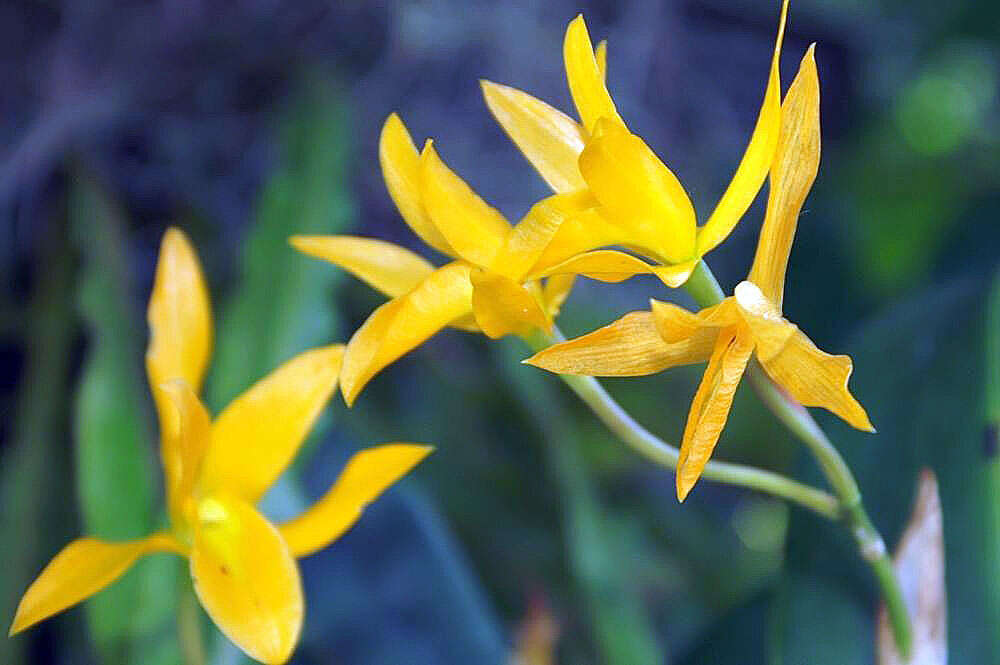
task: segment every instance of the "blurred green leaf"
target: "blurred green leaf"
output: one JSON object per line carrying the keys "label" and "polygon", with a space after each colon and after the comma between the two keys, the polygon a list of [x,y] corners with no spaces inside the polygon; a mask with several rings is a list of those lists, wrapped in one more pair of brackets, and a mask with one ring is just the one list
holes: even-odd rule
{"label": "blurred green leaf", "polygon": [[354,217],[354,207],[348,189],[349,122],[347,109],[328,86],[315,81],[290,109],[280,128],[281,161],[258,201],[238,265],[237,288],[221,306],[212,371],[206,395],[214,413],[280,363],[309,348],[335,342],[338,319],[333,306],[333,289],[339,278],[339,270],[295,251],[287,241],[293,234],[330,234],[343,232]]}
{"label": "blurred green leaf", "polygon": [[[602,506],[588,466],[580,456],[575,425],[561,406],[561,397],[542,374],[519,363],[525,350],[507,343],[498,361],[522,409],[533,417],[548,466],[545,472],[558,490],[563,516],[562,528],[566,559],[578,594],[585,607],[583,614],[590,623],[600,662],[651,665],[665,662],[665,653],[654,631],[650,617],[639,593],[633,562],[641,561],[644,557],[637,538],[632,537],[625,524],[613,520]],[[544,405],[544,413],[538,412],[539,405]]]}
{"label": "blurred green leaf", "polygon": [[[1000,649],[1000,615],[997,611],[1000,583],[996,543],[1000,533],[991,518],[1000,492],[994,451],[983,448],[983,433],[986,428],[983,410],[987,380],[983,359],[986,346],[985,288],[981,281],[940,286],[898,306],[858,334],[853,355],[857,370],[851,388],[868,409],[880,434],[871,438],[834,422],[828,430],[858,478],[868,510],[890,546],[895,544],[908,517],[919,468],[931,466],[939,477],[945,536],[949,626],[949,650],[953,663],[992,663]],[[875,592],[870,576],[846,533],[808,515],[793,514],[789,553],[792,580],[786,587],[780,617],[783,664],[873,662]]]}
{"label": "blurred green leaf", "polygon": [[[77,488],[85,533],[110,540],[124,540],[145,536],[157,525],[154,441],[149,393],[143,377],[143,314],[134,306],[132,277],[127,266],[123,216],[99,186],[87,177],[76,177],[70,196],[71,231],[84,260],[79,288],[79,308],[86,324],[89,344],[76,397],[74,413]],[[87,602],[88,622],[92,637],[105,663],[138,662],[149,663],[150,635],[167,630],[174,612],[178,560],[170,555],[145,558],[113,585]],[[166,646],[165,664],[178,655]]]}

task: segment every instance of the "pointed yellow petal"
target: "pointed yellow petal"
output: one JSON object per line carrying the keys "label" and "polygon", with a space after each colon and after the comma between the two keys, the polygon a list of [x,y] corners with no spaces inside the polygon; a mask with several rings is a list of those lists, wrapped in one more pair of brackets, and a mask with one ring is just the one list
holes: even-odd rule
{"label": "pointed yellow petal", "polygon": [[730,233],[756,197],[767,175],[773,159],[781,126],[779,62],[789,0],[785,0],[782,7],[777,36],[765,94],[756,125],[742,159],[730,183],[707,222],[699,231],[697,241],[698,255],[702,256],[723,241]]}
{"label": "pointed yellow petal", "polygon": [[185,524],[187,520],[183,509],[185,499],[189,497],[197,482],[204,457],[211,440],[211,418],[203,404],[184,379],[175,379],[159,386],[173,408],[173,415],[164,426],[163,440],[176,451],[179,465],[175,486],[167,488],[168,506],[172,523],[177,527]]}
{"label": "pointed yellow petal", "polygon": [[571,292],[576,276],[572,274],[563,274],[561,275],[555,275],[546,279],[543,286],[543,301],[547,310],[549,317],[553,319],[557,317],[563,304]]}
{"label": "pointed yellow petal", "polygon": [[9,634],[14,635],[47,618],[84,600],[108,586],[129,569],[136,560],[145,554],[162,551],[180,552],[181,548],[170,536],[160,533],[135,541],[112,543],[90,538],[81,538],[70,543],[51,561],[27,590],[19,603]]}
{"label": "pointed yellow petal", "polygon": [[[547,269],[581,253],[601,247],[629,244],[629,234],[622,228],[610,222],[601,214],[601,210],[589,190],[585,190],[557,202],[561,208],[563,219],[551,241],[545,248],[527,274],[528,278],[536,277]],[[550,203],[557,204],[556,198],[551,198]]]}
{"label": "pointed yellow petal", "polygon": [[185,380],[195,392],[199,391],[211,351],[212,341],[212,320],[208,294],[197,255],[183,232],[173,227],[163,235],[153,288],[148,306],[147,315],[150,331],[150,340],[146,355],[147,374],[158,412],[161,431],[161,456],[168,490],[177,486],[180,472],[180,457],[172,442],[162,435],[168,421],[174,420],[174,408],[159,387],[170,380],[178,378]]}
{"label": "pointed yellow petal", "polygon": [[289,243],[301,252],[329,262],[344,269],[382,293],[392,298],[407,292],[434,271],[434,266],[420,256],[401,246],[375,239],[343,235],[339,236],[292,236]]}
{"label": "pointed yellow petal", "polygon": [[768,359],[760,358],[761,364],[769,376],[803,406],[825,408],[860,430],[874,432],[873,427],[864,409],[848,391],[848,381],[853,368],[852,360],[846,355],[830,355],[818,349],[805,334],[796,329],[780,352]]}
{"label": "pointed yellow petal", "polygon": [[449,256],[457,256],[442,234],[435,226],[428,215],[422,202],[419,184],[419,154],[408,131],[398,115],[394,113],[387,118],[380,135],[379,156],[383,177],[390,195],[408,226],[428,245]]}
{"label": "pointed yellow petal", "polygon": [[753,349],[752,338],[747,334],[730,329],[719,336],[704,376],[692,403],[682,443],[676,477],[678,501],[683,501],[696,483],[709,460],[727,420],[735,393]]}
{"label": "pointed yellow petal", "polygon": [[553,243],[562,226],[590,210],[596,202],[586,191],[550,196],[536,203],[507,236],[503,246],[493,262],[492,270],[515,281],[523,281],[526,275]]}
{"label": "pointed yellow petal", "polygon": [[651,310],[659,332],[662,338],[669,343],[679,342],[690,337],[703,328],[718,329],[735,325],[741,322],[741,318],[732,299],[727,298],[717,305],[701,310],[696,314],[671,303],[651,299]]}
{"label": "pointed yellow petal", "polygon": [[279,531],[248,503],[233,498],[212,497],[202,500],[198,508],[199,523],[191,553],[190,568],[195,590],[203,607],[221,631],[249,656],[264,663],[277,664],[286,662],[294,649],[300,633],[304,611],[303,595],[297,565]]}
{"label": "pointed yellow petal", "polygon": [[602,80],[606,82],[607,76],[607,40],[602,40],[595,49],[594,55]]}
{"label": "pointed yellow petal", "polygon": [[573,119],[542,101],[517,89],[483,80],[481,85],[486,103],[494,117],[514,143],[552,190],[558,193],[568,193],[586,187],[577,165],[577,159],[584,146],[585,136],[582,127]]}
{"label": "pointed yellow petal", "polygon": [[600,118],[605,117],[624,126],[611,97],[604,83],[604,76],[596,58],[583,16],[579,14],[568,26],[564,41],[564,59],[568,84],[582,124],[589,132],[593,132],[595,125]]}
{"label": "pointed yellow petal", "polygon": [[616,250],[597,250],[579,254],[542,272],[542,276],[548,276],[564,274],[576,274],[606,282],[619,282],[637,275],[648,274],[655,275],[670,287],[680,286],[686,281],[697,262],[696,261],[668,266],[659,266],[650,264],[632,255]]}
{"label": "pointed yellow petal", "polygon": [[435,271],[412,291],[377,308],[349,341],[341,373],[341,384],[345,402],[350,405],[370,379],[386,366],[417,346],[444,327],[472,312],[472,288],[469,264],[454,262]]}
{"label": "pointed yellow petal", "polygon": [[766,214],[749,280],[758,285],[766,296],[781,309],[787,264],[801,209],[818,171],[820,155],[819,85],[813,46],[809,48],[800,65],[799,71],[788,91],[781,109],[781,132],[774,160],[770,172],[770,188]]}
{"label": "pointed yellow petal", "polygon": [[657,330],[652,313],[639,311],[630,313],[613,323],[578,338],[549,347],[524,362],[558,374],[578,374],[596,376],[640,376],[655,373],[674,366],[703,362],[710,356],[718,332],[710,329],[701,330],[688,339],[672,344],[665,343]]}
{"label": "pointed yellow petal", "polygon": [[353,455],[336,481],[327,493],[300,516],[280,526],[280,531],[294,556],[303,557],[321,549],[341,536],[359,519],[364,509],[393,484],[407,473],[433,451],[433,447],[424,445],[401,443],[379,445]]}
{"label": "pointed yellow petal", "polygon": [[484,201],[456,174],[440,159],[431,140],[428,140],[420,157],[420,190],[425,208],[436,226],[442,233],[460,257],[476,265],[485,267],[490,265],[510,231],[510,226],[503,216]]}
{"label": "pointed yellow petal", "polygon": [[497,273],[475,270],[470,274],[473,287],[472,300],[473,311],[478,325],[485,334],[492,338],[499,338],[509,334],[526,335],[537,329],[550,330],[552,324],[538,300],[522,285]]}
{"label": "pointed yellow petal", "polygon": [[224,490],[252,503],[259,499],[290,463],[335,389],[345,350],[344,345],[333,345],[302,353],[283,364],[230,403],[212,424],[212,439],[202,467],[201,486],[207,491]]}
{"label": "pointed yellow petal", "polygon": [[639,137],[629,133],[623,126],[603,119],[597,123],[597,132],[581,153],[579,166],[584,179],[613,222],[629,231],[629,243],[647,248],[670,263],[678,263],[694,258],[696,221],[694,209],[682,186],[675,176]]}

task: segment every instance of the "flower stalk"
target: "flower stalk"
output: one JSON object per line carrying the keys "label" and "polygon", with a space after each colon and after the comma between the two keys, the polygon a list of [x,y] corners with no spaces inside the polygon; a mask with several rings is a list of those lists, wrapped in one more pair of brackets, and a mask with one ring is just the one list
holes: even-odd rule
{"label": "flower stalk", "polygon": [[[676,471],[680,450],[650,432],[635,420],[592,376],[561,374],[559,376],[608,428],[633,450],[654,463]],[[717,482],[744,487],[773,495],[792,502],[832,520],[840,518],[840,504],[835,497],[826,492],[795,481],[777,473],[740,464],[712,461],[706,466],[704,477]],[[565,340],[556,327],[551,334],[538,332],[525,339],[532,350],[538,351]]]}
{"label": "flower stalk", "polygon": [[[896,643],[905,659],[912,653],[912,625],[899,582],[883,539],[872,523],[864,508],[860,490],[849,467],[827,436],[805,408],[796,402],[770,379],[755,360],[748,370],[749,379],[764,403],[791,432],[804,443],[816,460],[838,499],[840,518],[853,536],[861,556],[871,567],[884,600]],[[708,266],[702,260],[684,288],[702,308],[718,304],[723,299],[723,292]]]}

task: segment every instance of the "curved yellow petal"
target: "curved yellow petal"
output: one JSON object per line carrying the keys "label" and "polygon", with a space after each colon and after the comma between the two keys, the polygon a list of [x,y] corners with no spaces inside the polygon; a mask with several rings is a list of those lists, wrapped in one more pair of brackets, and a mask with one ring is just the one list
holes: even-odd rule
{"label": "curved yellow petal", "polygon": [[298,517],[280,526],[279,530],[294,556],[303,557],[318,551],[341,536],[359,519],[364,509],[395,482],[405,475],[434,450],[431,446],[403,443],[391,443],[370,448],[353,455],[333,485],[324,496]]}
{"label": "curved yellow petal", "polygon": [[211,351],[213,332],[209,297],[197,256],[185,234],[177,228],[167,229],[162,240],[154,283],[148,306],[147,315],[150,331],[150,339],[146,355],[147,374],[159,417],[161,432],[161,455],[168,491],[178,485],[180,474],[180,456],[172,441],[163,435],[167,423],[173,419],[173,406],[160,389],[160,385],[177,378],[185,380],[195,392],[199,392]]}
{"label": "curved yellow petal", "polygon": [[392,300],[376,309],[356,332],[348,344],[341,373],[341,384],[345,402],[350,405],[370,379],[386,366],[417,346],[444,327],[455,322],[472,310],[472,288],[469,264],[454,262],[435,271],[409,293]]}
{"label": "curved yellow petal", "polygon": [[540,273],[545,277],[563,274],[575,274],[606,282],[619,282],[637,275],[648,274],[656,276],[667,285],[673,288],[680,286],[687,280],[697,263],[693,261],[675,265],[662,266],[649,264],[636,256],[617,250],[596,250],[577,255]]}
{"label": "curved yellow petal", "polygon": [[770,172],[770,187],[767,208],[753,265],[748,280],[758,285],[766,296],[781,309],[787,264],[801,209],[817,175],[820,157],[819,83],[813,46],[809,47],[800,65],[799,71],[786,94],[781,110],[781,130],[774,160]]}
{"label": "curved yellow petal", "polygon": [[694,208],[678,179],[640,138],[630,133],[621,125],[602,119],[597,124],[597,132],[580,155],[579,168],[590,189],[614,223],[628,230],[629,243],[647,248],[670,263],[679,263],[694,258],[696,221]]}
{"label": "curved yellow petal", "polygon": [[682,442],[676,478],[678,500],[683,501],[696,483],[709,460],[727,420],[734,396],[753,349],[753,339],[744,332],[734,328],[725,330],[719,335],[706,371],[691,406]]}
{"label": "curved yellow petal", "polygon": [[478,326],[488,337],[499,338],[509,334],[526,335],[537,329],[550,330],[552,323],[539,301],[530,291],[520,284],[495,272],[472,270],[471,281],[473,286],[472,299],[473,312]]}
{"label": "curved yellow petal", "polygon": [[676,305],[651,299],[651,310],[659,332],[662,338],[669,343],[679,342],[697,334],[703,329],[717,330],[739,324],[742,319],[736,306],[731,298],[727,298],[717,305],[701,310],[696,314]]}
{"label": "curved yellow petal", "polygon": [[496,255],[510,231],[510,225],[500,213],[484,201],[456,174],[440,159],[431,140],[427,140],[420,158],[420,189],[425,208],[436,226],[442,233],[460,257],[476,265],[487,267]]}
{"label": "curved yellow petal", "polygon": [[173,407],[173,413],[169,423],[165,424],[163,435],[165,442],[178,452],[179,470],[174,487],[168,487],[168,505],[171,521],[176,529],[187,527],[187,518],[184,514],[184,502],[191,494],[199,477],[202,464],[211,441],[211,418],[205,407],[184,379],[175,379],[159,386]]}
{"label": "curved yellow petal", "polygon": [[573,119],[542,101],[520,90],[482,79],[481,86],[486,103],[494,117],[514,143],[552,190],[558,193],[574,192],[586,186],[579,171],[577,159],[585,144],[585,135],[581,126]]}
{"label": "curved yellow petal", "polygon": [[595,49],[594,55],[602,80],[606,82],[607,76],[607,40],[602,40]]}
{"label": "curved yellow petal", "polygon": [[557,317],[563,304],[571,292],[576,276],[572,274],[563,274],[559,275],[554,275],[546,279],[543,285],[543,300],[549,317],[553,319]]}
{"label": "curved yellow petal", "polygon": [[803,406],[825,408],[858,429],[869,432],[875,431],[865,410],[849,392],[848,383],[853,367],[850,357],[843,355],[830,355],[818,349],[804,333],[796,329],[779,353],[768,359],[761,358],[760,363],[771,378]]}
{"label": "curved yellow petal", "polygon": [[582,124],[588,132],[593,132],[598,120],[603,117],[625,126],[604,83],[604,75],[598,61],[582,15],[578,15],[568,26],[565,35],[563,52],[568,85]]}
{"label": "curved yellow petal", "polygon": [[252,503],[261,497],[290,463],[335,390],[345,351],[344,345],[332,345],[299,354],[273,371],[231,402],[212,424],[211,443],[204,460],[201,475],[201,487],[207,491],[224,490]]}
{"label": "curved yellow petal", "polygon": [[718,332],[706,329],[681,342],[668,345],[659,334],[651,313],[639,311],[627,314],[613,323],[575,339],[554,345],[536,354],[523,362],[555,373],[597,376],[641,376],[655,373],[674,366],[703,362],[710,356]]}
{"label": "curved yellow petal", "polygon": [[566,201],[565,217],[552,239],[527,274],[528,278],[536,277],[547,269],[579,254],[601,247],[629,244],[629,234],[622,228],[608,221],[601,213],[596,201],[588,191],[579,193],[575,203]]}
{"label": "curved yellow petal", "polygon": [[83,538],[73,541],[57,554],[25,592],[18,606],[8,634],[12,636],[45,619],[86,599],[108,586],[129,569],[138,558],[152,552],[169,551],[181,553],[182,549],[168,534],[158,533],[143,539],[116,543],[102,541],[94,538]]}
{"label": "curved yellow petal", "polygon": [[508,234],[500,251],[493,261],[492,270],[515,281],[523,281],[527,274],[552,245],[563,225],[576,220],[590,211],[596,202],[585,190],[569,194],[559,194],[548,197],[533,205],[527,214]]}
{"label": "curved yellow petal", "polygon": [[383,177],[389,193],[405,222],[426,244],[454,258],[456,254],[442,233],[437,229],[425,210],[420,193],[419,154],[406,127],[397,114],[393,113],[386,119],[380,136],[379,155]]}
{"label": "curved yellow petal", "polygon": [[248,503],[233,498],[211,497],[202,500],[198,508],[198,524],[191,553],[190,568],[195,590],[203,607],[221,631],[249,656],[263,663],[278,664],[286,662],[294,649],[300,633],[304,614],[303,594],[297,565],[279,531]]}
{"label": "curved yellow petal", "polygon": [[697,245],[698,256],[702,256],[723,241],[730,233],[756,197],[770,169],[778,141],[781,123],[779,62],[789,0],[785,0],[782,6],[777,36],[764,98],[757,121],[746,150],[727,188],[707,222],[698,232]]}
{"label": "curved yellow petal", "polygon": [[409,291],[435,270],[432,264],[414,252],[393,243],[370,238],[341,235],[337,236],[294,236],[289,239],[290,244],[301,252],[329,262],[344,269],[382,293],[392,298]]}

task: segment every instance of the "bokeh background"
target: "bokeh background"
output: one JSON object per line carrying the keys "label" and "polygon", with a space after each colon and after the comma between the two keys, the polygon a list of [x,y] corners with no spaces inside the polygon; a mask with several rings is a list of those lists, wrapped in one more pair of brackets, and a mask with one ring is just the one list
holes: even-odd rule
{"label": "bokeh background", "polygon": [[[444,158],[486,198],[515,220],[547,191],[488,115],[476,80],[484,77],[524,89],[569,110],[561,60],[562,30],[582,10],[595,37],[609,39],[609,82],[623,115],[681,177],[700,211],[709,211],[742,153],[762,95],[778,4],[767,0],[634,0],[629,2],[440,0],[414,2],[161,0],[156,2],[17,0],[0,3],[0,560],[0,619],[8,621],[26,585],[61,546],[82,532],[116,539],[137,536],[161,521],[163,504],[152,405],[142,370],[144,316],[159,240],[170,224],[188,231],[204,262],[217,320],[217,345],[205,398],[214,412],[277,363],[308,347],[346,339],[381,299],[364,285],[287,247],[290,233],[360,233],[419,247],[385,194],[377,162],[377,133],[387,113],[398,110],[418,139],[433,135]],[[269,515],[289,515],[325,489],[351,451],[382,441],[434,442],[438,452],[370,509],[341,541],[302,562],[309,611],[295,662],[355,664],[507,663],[530,642],[562,663],[813,664],[874,663],[875,590],[845,533],[818,518],[755,494],[703,482],[682,508],[674,498],[672,476],[626,450],[550,376],[518,363],[528,352],[515,338],[489,344],[483,337],[448,330],[382,373],[348,412],[337,398],[294,468],[264,502]],[[852,385],[880,432],[864,436],[819,413],[855,470],[874,520],[892,546],[906,521],[920,467],[933,467],[940,478],[945,525],[951,663],[1000,663],[1000,479],[996,424],[1000,419],[1000,104],[1000,7],[992,2],[797,0],[792,7],[781,72],[787,83],[808,43],[818,42],[825,156],[791,258],[785,310],[824,349],[854,355]],[[175,616],[181,563],[159,555],[93,600],[0,645],[2,663],[178,663]],[[744,387],[717,454],[821,481],[803,452]],[[605,383],[650,429],[677,440],[700,369]],[[560,319],[566,334],[580,334],[657,298],[690,302],[649,279],[617,285],[580,281]],[[763,211],[760,199],[731,238],[708,259],[726,290],[748,271]],[[242,656],[206,625],[212,663],[242,663]]]}

